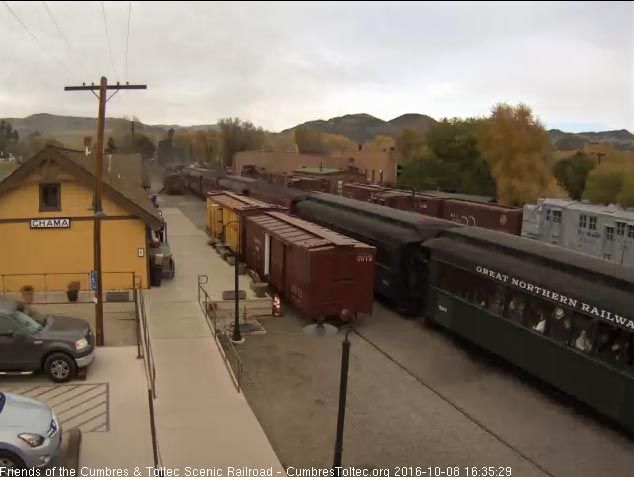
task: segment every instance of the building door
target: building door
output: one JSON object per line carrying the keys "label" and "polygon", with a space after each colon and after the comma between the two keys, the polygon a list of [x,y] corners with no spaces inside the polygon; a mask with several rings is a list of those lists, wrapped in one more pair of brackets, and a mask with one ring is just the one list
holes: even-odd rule
{"label": "building door", "polygon": [[604,259],[610,260],[613,258],[614,246],[614,227],[610,226],[606,226],[604,229],[602,247],[602,254]]}
{"label": "building door", "polygon": [[549,235],[550,243],[556,244],[560,244],[560,232],[561,226],[562,214],[561,210],[552,209],[547,211],[547,222],[550,214],[550,221],[548,222],[550,225]]}

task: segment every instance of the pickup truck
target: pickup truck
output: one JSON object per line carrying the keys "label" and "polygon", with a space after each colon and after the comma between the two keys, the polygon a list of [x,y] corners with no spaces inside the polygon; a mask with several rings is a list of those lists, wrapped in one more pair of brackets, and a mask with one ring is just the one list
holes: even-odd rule
{"label": "pickup truck", "polygon": [[88,322],[80,319],[58,316],[46,316],[40,322],[21,311],[18,303],[10,300],[0,299],[0,374],[31,374],[41,370],[53,381],[59,383],[68,381],[75,377],[79,369],[87,367],[94,360],[94,338]]}

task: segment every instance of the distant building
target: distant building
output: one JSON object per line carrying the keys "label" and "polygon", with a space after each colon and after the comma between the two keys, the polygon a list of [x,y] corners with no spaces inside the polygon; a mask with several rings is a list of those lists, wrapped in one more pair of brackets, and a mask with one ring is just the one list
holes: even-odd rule
{"label": "distant building", "polygon": [[634,266],[634,209],[625,209],[617,205],[606,206],[562,199],[538,199],[537,204],[524,206],[522,233],[523,236],[602,258],[620,264]]}
{"label": "distant building", "polygon": [[397,151],[355,150],[330,154],[305,154],[289,152],[245,151],[236,153],[233,162],[233,172],[239,175],[245,166],[258,169],[264,169],[276,173],[289,173],[300,168],[325,168],[358,173],[370,183],[376,184],[395,185],[397,179],[401,156]]}

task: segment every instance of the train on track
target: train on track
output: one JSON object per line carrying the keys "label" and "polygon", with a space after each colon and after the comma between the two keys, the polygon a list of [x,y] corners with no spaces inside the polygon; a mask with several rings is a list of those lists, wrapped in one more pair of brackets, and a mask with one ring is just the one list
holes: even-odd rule
{"label": "train on track", "polygon": [[208,190],[227,190],[284,207],[291,214],[376,248],[374,292],[398,310],[446,328],[546,382],[613,420],[629,431],[634,432],[634,337],[634,269],[507,233],[463,225],[452,221],[331,194],[285,188],[223,172],[187,171],[194,176],[185,180],[187,187],[202,198]]}

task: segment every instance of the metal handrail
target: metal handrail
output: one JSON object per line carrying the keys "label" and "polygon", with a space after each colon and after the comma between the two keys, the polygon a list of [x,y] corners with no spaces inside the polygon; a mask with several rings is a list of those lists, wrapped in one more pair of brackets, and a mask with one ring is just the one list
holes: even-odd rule
{"label": "metal handrail", "polygon": [[156,371],[155,367],[151,341],[148,324],[145,306],[145,291],[141,288],[135,289],[136,299],[135,301],[138,319],[139,338],[141,338],[142,350],[137,353],[144,358],[144,361],[148,385],[154,399],[156,399]]}
{"label": "metal handrail", "polygon": [[[226,330],[220,330],[217,325],[218,317],[214,302],[209,296],[203,285],[209,281],[207,275],[198,275],[198,301],[206,321],[211,331],[217,346],[220,352],[226,367],[238,392],[241,393],[241,380],[243,369],[242,361]],[[233,369],[223,345],[223,341],[236,361],[235,370]]]}

